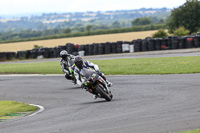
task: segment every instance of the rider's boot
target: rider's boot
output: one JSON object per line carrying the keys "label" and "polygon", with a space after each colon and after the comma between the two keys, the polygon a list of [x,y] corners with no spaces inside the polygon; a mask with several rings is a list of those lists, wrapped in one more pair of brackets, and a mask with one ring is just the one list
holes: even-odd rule
{"label": "rider's boot", "polygon": [[102,98],[96,94],[93,94],[93,98],[94,100],[98,98]]}
{"label": "rider's boot", "polygon": [[110,87],[114,84],[110,82],[106,79],[106,78],[103,73],[100,73],[100,75],[106,82],[108,87]]}
{"label": "rider's boot", "polygon": [[98,96],[94,94],[93,97],[94,100],[98,98]]}
{"label": "rider's boot", "polygon": [[108,88],[109,87],[110,87],[114,84],[110,82],[107,80],[106,80]]}
{"label": "rider's boot", "polygon": [[73,76],[72,79],[71,79],[75,86],[76,83],[77,84],[76,80]]}

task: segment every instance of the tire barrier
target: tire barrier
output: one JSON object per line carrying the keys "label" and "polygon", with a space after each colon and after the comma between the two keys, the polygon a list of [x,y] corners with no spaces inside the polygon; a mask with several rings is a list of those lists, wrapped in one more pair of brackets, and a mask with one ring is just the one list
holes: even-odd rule
{"label": "tire barrier", "polygon": [[0,53],[0,61],[12,60],[12,59],[16,58],[16,53],[14,52],[4,52]]}
{"label": "tire barrier", "polygon": [[122,52],[125,53],[129,53],[130,51],[130,46],[131,42],[125,41],[124,41],[122,45]]}
{"label": "tire barrier", "polygon": [[85,56],[85,51],[79,51],[78,54],[80,56]]}
{"label": "tire barrier", "polygon": [[0,54],[0,61],[5,61],[6,60],[6,56],[4,52],[3,52],[1,53]]}
{"label": "tire barrier", "polygon": [[17,51],[16,57],[19,59],[25,59],[27,54],[27,51]]}
{"label": "tire barrier", "polygon": [[125,53],[129,53],[130,51],[130,50],[129,46],[130,48],[129,44],[122,44],[122,52]]}
{"label": "tire barrier", "polygon": [[178,49],[178,37],[175,36],[171,38],[171,46],[172,44],[171,49]]}
{"label": "tire barrier", "polygon": [[194,47],[196,48],[200,47],[200,36],[195,36],[194,39]]}
{"label": "tire barrier", "polygon": [[78,52],[74,52],[71,54],[75,56],[79,55]]}
{"label": "tire barrier", "polygon": [[89,44],[85,45],[85,55],[88,56],[89,54]]}
{"label": "tire barrier", "polygon": [[90,45],[88,47],[88,55],[93,55],[94,45],[94,44]]}
{"label": "tire barrier", "polygon": [[167,40],[167,45],[168,49],[172,49],[172,43],[170,35]]}
{"label": "tire barrier", "polygon": [[44,58],[51,58],[51,53],[52,55],[51,51],[51,48],[43,48],[43,54]]}
{"label": "tire barrier", "polygon": [[67,43],[66,45],[66,49],[70,55],[71,53],[72,55],[74,48],[74,44],[70,43]]}
{"label": "tire barrier", "polygon": [[193,48],[194,38],[190,37],[189,36],[186,40],[186,48]]}
{"label": "tire barrier", "polygon": [[195,48],[199,48],[200,46],[200,35],[195,35],[197,36],[190,36],[182,37],[174,36],[170,36],[166,38],[155,38],[147,37],[144,39],[140,39],[129,41],[121,41],[113,42],[97,43],[81,45],[71,43],[67,43],[63,46],[59,46],[51,48],[39,48],[41,49],[36,48],[31,50],[24,51],[10,52],[1,52],[0,55],[0,61],[10,60],[14,58],[21,59],[28,59],[32,58],[34,59],[39,57],[46,58],[56,58],[60,56],[60,54],[59,56],[61,50],[67,50],[69,54],[84,56],[93,55],[112,54],[123,53],[132,52],[130,53],[137,52],[153,51],[158,50],[174,49]]}
{"label": "tire barrier", "polygon": [[32,59],[37,58],[38,54],[38,49],[34,49],[32,50],[31,51],[31,58],[34,58]]}
{"label": "tire barrier", "polygon": [[111,45],[111,53],[117,53],[117,43],[116,42],[112,42]]}
{"label": "tire barrier", "polygon": [[159,41],[162,41],[158,38],[156,38],[154,42],[155,44],[155,50],[161,50],[161,42]]}
{"label": "tire barrier", "polygon": [[73,52],[78,52],[79,45],[75,44],[77,45],[74,45]]}
{"label": "tire barrier", "polygon": [[112,44],[110,42],[106,42],[105,45],[105,54],[110,54],[111,52]]}
{"label": "tire barrier", "polygon": [[185,48],[185,38],[183,37],[179,37],[178,40],[178,49],[182,49]]}
{"label": "tire barrier", "polygon": [[100,55],[105,54],[105,43],[101,43],[97,46],[99,46],[98,51],[99,56]]}
{"label": "tire barrier", "polygon": [[93,49],[93,55],[98,55],[99,48],[99,44],[98,43],[94,43],[93,46],[94,46]]}
{"label": "tire barrier", "polygon": [[155,49],[154,39],[148,39],[147,43],[148,41],[147,49],[148,47],[148,51],[154,51]]}
{"label": "tire barrier", "polygon": [[122,53],[122,43],[124,42],[120,41],[117,41],[117,53]]}
{"label": "tire barrier", "polygon": [[85,49],[85,45],[81,45],[78,47],[78,51],[84,51]]}
{"label": "tire barrier", "polygon": [[130,53],[133,53],[134,51],[134,45],[132,44],[129,45]]}
{"label": "tire barrier", "polygon": [[142,51],[148,51],[148,41],[146,40],[142,40]]}
{"label": "tire barrier", "polygon": [[139,39],[132,42],[134,42],[134,52],[139,52],[143,50],[141,50],[142,48],[142,41],[143,40]]}
{"label": "tire barrier", "polygon": [[167,39],[165,37],[164,39],[160,39],[161,49],[161,50],[165,50],[168,49],[167,44]]}

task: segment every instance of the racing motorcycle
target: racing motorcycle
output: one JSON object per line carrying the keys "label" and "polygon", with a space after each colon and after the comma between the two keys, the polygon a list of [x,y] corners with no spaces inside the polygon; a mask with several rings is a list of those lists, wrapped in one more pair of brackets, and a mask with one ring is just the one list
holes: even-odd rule
{"label": "racing motorcycle", "polygon": [[[68,72],[69,72],[71,77],[72,77],[71,81],[74,85],[78,82],[77,81],[74,75],[74,71],[68,68],[67,67]],[[74,63],[74,60],[69,60],[70,67],[72,67]]]}
{"label": "racing motorcycle", "polygon": [[95,72],[92,72],[88,79],[87,78],[87,83],[88,85],[86,89],[91,93],[94,94],[98,95],[97,96],[97,97],[106,99],[107,101],[111,101],[113,97],[113,95],[111,93],[110,89],[109,89],[105,80]]}

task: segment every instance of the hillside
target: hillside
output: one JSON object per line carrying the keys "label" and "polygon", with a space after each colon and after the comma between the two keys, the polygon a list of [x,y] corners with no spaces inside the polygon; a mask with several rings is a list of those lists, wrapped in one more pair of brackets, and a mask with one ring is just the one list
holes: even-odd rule
{"label": "hillside", "polygon": [[136,18],[146,17],[150,17],[154,23],[160,20],[161,19],[165,19],[170,15],[171,11],[171,9],[164,8],[156,9],[151,8],[145,9],[147,8],[140,8],[142,9],[131,10],[127,10],[107,11],[103,11],[105,12],[100,11],[94,12],[90,11],[86,12],[76,12],[70,13],[72,12],[64,13],[52,13],[39,15],[23,16],[19,17],[7,18],[4,16],[0,16],[0,32],[9,32],[7,31],[15,32],[19,32],[22,30],[26,30],[30,29],[36,31],[41,31],[49,29],[57,29],[70,28],[74,28],[74,32],[84,30],[83,28],[87,25],[96,25],[95,29],[96,28],[101,29],[107,29],[111,27],[114,28],[126,27],[130,27],[131,25],[131,21]]}

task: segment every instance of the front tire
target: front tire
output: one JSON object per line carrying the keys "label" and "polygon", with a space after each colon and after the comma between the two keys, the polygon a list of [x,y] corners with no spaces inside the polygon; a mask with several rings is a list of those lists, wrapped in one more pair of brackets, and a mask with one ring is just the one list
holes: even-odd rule
{"label": "front tire", "polygon": [[104,97],[107,101],[111,101],[112,97],[108,96],[110,95],[108,94],[103,90],[102,86],[98,85],[96,87],[96,91],[100,94],[103,99]]}

